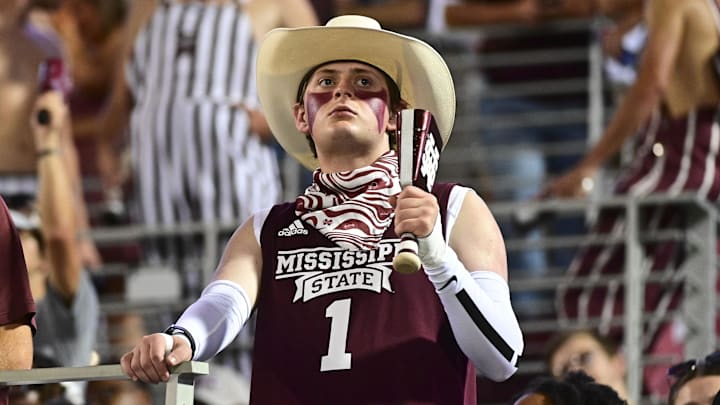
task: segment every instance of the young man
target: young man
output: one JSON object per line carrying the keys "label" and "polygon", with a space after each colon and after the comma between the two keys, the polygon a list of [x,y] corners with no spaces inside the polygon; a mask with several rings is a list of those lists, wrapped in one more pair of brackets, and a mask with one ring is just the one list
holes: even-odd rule
{"label": "young man", "polygon": [[31,204],[11,208],[12,215],[20,234],[33,297],[37,304],[37,322],[39,327],[34,339],[36,354],[66,367],[75,366],[86,366],[96,361],[93,356],[100,313],[99,301],[90,277],[83,267],[79,250],[81,246],[77,236],[76,206],[73,195],[72,178],[64,161],[64,155],[72,145],[64,137],[70,135],[63,129],[69,118],[69,112],[60,92],[52,91],[39,96],[34,106],[32,117],[36,117],[40,110],[48,111],[51,118],[49,125],[42,125],[32,120],[31,125],[36,147],[38,183],[37,209]]}
{"label": "young man", "polygon": [[[633,146],[634,158],[621,172],[613,187],[613,194],[641,197],[657,193],[670,195],[691,194],[715,203],[720,199],[720,172],[718,164],[720,81],[714,67],[714,58],[720,49],[720,35],[715,18],[715,1],[705,0],[650,0],[646,2],[645,17],[648,35],[635,81],[627,91],[602,136],[573,169],[551,182],[543,194],[556,197],[580,197],[586,193],[598,169],[614,156],[625,142],[637,133]],[[567,284],[559,285],[557,299],[560,320],[585,322],[600,317],[599,331],[618,336],[621,332],[611,328],[611,320],[625,311],[622,289],[613,284],[606,287],[588,283],[576,288],[571,286],[576,277],[602,277],[624,271],[638,271],[642,269],[624,269],[625,252],[623,244],[601,244],[587,240],[569,266]],[[664,315],[676,305],[679,288],[669,288],[662,282],[647,281],[642,311],[652,317],[643,330],[645,348],[658,355],[672,355],[676,349],[666,342],[680,345],[670,325],[662,322]],[[639,214],[641,231],[647,235],[682,229],[692,222],[685,210],[665,205],[644,207]],[[645,266],[652,272],[680,269],[686,258],[686,250],[677,242],[663,240],[644,243]],[[601,210],[593,229],[592,238],[623,235],[626,228],[624,208]],[[666,395],[667,383],[662,369],[647,367],[646,372],[646,386],[655,394]]]}
{"label": "young man", "polygon": [[[476,404],[475,371],[498,382],[511,376],[524,347],[521,332],[510,304],[504,243],[489,209],[471,189],[438,183],[432,195],[410,185],[401,191],[398,180],[397,156],[390,146],[396,124],[395,114],[406,105],[432,111],[445,144],[449,138],[455,111],[454,88],[448,67],[434,49],[417,39],[382,30],[375,20],[358,16],[340,16],[321,27],[273,30],[265,39],[258,54],[258,90],[270,127],[286,151],[305,165],[315,169],[314,182],[296,202],[278,205],[253,216],[234,233],[212,281],[199,299],[164,334],[149,335],[121,360],[122,367],[133,379],[154,382],[168,380],[168,367],[190,359],[209,359],[233,339],[254,306],[258,311],[250,401],[259,404],[306,404],[311,403]],[[425,270],[409,275],[391,271],[400,233],[411,232],[419,236],[419,255]]]}
{"label": "young man", "polygon": [[592,330],[573,330],[558,334],[551,340],[546,351],[546,365],[552,377],[561,378],[572,372],[581,371],[594,379],[597,383],[609,386],[623,399],[628,399],[628,392],[625,381],[626,365],[624,357],[614,342]]}
{"label": "young man", "polygon": [[[18,234],[4,200],[0,196],[0,260],[0,281],[0,340],[0,370],[21,369],[28,369],[32,366],[33,349],[32,334],[34,330],[34,321],[35,305],[31,294],[23,252]],[[0,387],[0,405],[8,405],[7,389]]]}
{"label": "young man", "polygon": [[[51,1],[40,2],[25,0],[10,0],[0,3],[0,98],[8,101],[0,105],[0,120],[3,124],[0,128],[0,192],[9,203],[11,197],[28,194],[33,195],[38,188],[36,146],[33,141],[29,120],[34,101],[38,95],[38,88],[42,86],[64,87],[64,91],[70,91],[68,82],[63,74],[65,69],[57,69],[58,65],[45,69],[41,69],[42,64],[50,59],[61,61],[62,51],[58,38],[28,16],[34,8],[45,7],[49,9],[56,7],[59,2]],[[79,170],[78,158],[73,148],[68,147],[63,157],[74,193],[77,228],[81,235],[86,233],[89,227],[86,207],[82,194],[81,174]],[[93,241],[88,238],[82,238],[79,247],[83,262],[90,267],[99,267],[102,261]],[[68,145],[72,144],[72,138],[69,134],[66,138]],[[70,124],[64,130],[71,134]],[[39,77],[42,81],[39,87]],[[41,76],[41,71],[46,73]]]}

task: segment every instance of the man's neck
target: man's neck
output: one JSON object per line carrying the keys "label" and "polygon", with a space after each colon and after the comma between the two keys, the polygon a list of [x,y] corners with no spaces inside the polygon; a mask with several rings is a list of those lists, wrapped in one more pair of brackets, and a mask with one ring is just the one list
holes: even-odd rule
{"label": "man's neck", "polygon": [[383,148],[379,148],[375,151],[368,153],[352,153],[338,154],[336,153],[329,156],[318,156],[320,167],[323,173],[332,173],[349,171],[368,166],[372,164],[389,150],[386,146]]}

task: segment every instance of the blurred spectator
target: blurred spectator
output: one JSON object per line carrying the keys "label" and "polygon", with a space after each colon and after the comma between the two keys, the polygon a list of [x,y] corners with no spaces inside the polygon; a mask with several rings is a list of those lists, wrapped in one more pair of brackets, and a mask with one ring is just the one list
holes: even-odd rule
{"label": "blurred spectator", "polygon": [[[196,221],[232,224],[241,222],[252,213],[279,201],[281,185],[273,139],[257,101],[255,83],[255,58],[258,42],[267,31],[278,26],[292,27],[318,24],[308,0],[178,1],[134,1],[129,8],[123,45],[124,69],[118,69],[108,107],[104,114],[105,137],[101,141],[98,164],[105,184],[114,187],[125,181],[122,162],[130,162],[134,194],[128,200],[133,202],[132,220],[150,226],[169,226]],[[203,244],[192,236],[174,238],[155,238],[144,243],[144,255],[150,266],[168,266],[181,272],[186,296],[198,295],[201,284],[200,275],[202,254],[214,255],[219,252],[203,252]],[[129,136],[129,150],[119,153],[112,147],[127,127]],[[242,357],[238,368],[249,370],[248,358]],[[222,235],[219,246],[224,246]]]}
{"label": "blurred spectator", "polygon": [[[66,130],[68,111],[61,93],[57,91],[49,91],[39,96],[32,114],[32,130],[37,150],[38,176],[39,188],[36,208],[31,198],[14,198],[10,212],[18,228],[33,297],[37,304],[37,321],[39,328],[34,338],[35,352],[33,367],[80,366],[95,364],[98,359],[94,351],[99,317],[99,301],[89,276],[83,269],[80,257],[71,181],[62,154],[73,144],[63,137],[69,136]],[[22,403],[63,404],[83,404],[84,383],[52,384],[26,387],[13,393]],[[42,113],[48,121],[40,124]]]}
{"label": "blurred spectator", "polygon": [[84,270],[80,259],[77,235],[76,208],[74,202],[70,176],[62,156],[72,144],[62,138],[68,134],[63,128],[68,118],[68,111],[60,93],[53,91],[45,93],[38,98],[32,117],[44,109],[51,119],[47,125],[42,125],[33,120],[33,132],[36,146],[39,186],[37,211],[30,200],[25,204],[11,207],[11,212],[19,230],[28,270],[33,297],[37,303],[37,322],[39,327],[34,341],[37,354],[54,360],[61,366],[85,366],[93,363],[99,314],[99,302],[88,273]]}
{"label": "blurred spectator", "polygon": [[[0,194],[7,196],[23,194],[35,195],[37,188],[36,161],[34,140],[28,123],[33,101],[38,93],[38,78],[41,65],[50,59],[60,60],[62,54],[59,41],[46,26],[41,27],[29,20],[30,7],[34,2],[19,0],[6,0],[0,6],[0,90],[0,96],[4,101],[0,107],[0,122],[4,122],[0,129]],[[85,205],[83,198],[77,158],[74,149],[64,154],[63,159],[67,165],[75,202],[78,234],[86,234],[89,225]],[[84,238],[80,244],[79,249],[83,263],[93,268],[97,267],[102,263],[94,243],[88,238]],[[42,6],[55,6],[56,1],[42,1]],[[33,21],[42,19],[36,17]]]}
{"label": "blurred spectator", "polygon": [[[641,197],[654,193],[670,194],[693,193],[700,198],[716,202],[720,197],[720,171],[717,167],[718,145],[718,108],[720,104],[720,83],[713,67],[713,59],[720,45],[718,31],[710,1],[693,1],[649,0],[646,9],[647,40],[634,84],[629,88],[601,138],[572,170],[551,182],[546,188],[547,195],[558,197],[579,197],[585,195],[597,170],[604,165],[641,126],[643,130],[633,142],[634,160],[625,167],[613,187],[613,194]],[[582,323],[593,317],[600,317],[602,333],[608,332],[611,319],[623,312],[623,288],[618,282],[606,287],[589,286],[582,288],[561,287],[557,300],[561,319],[579,319]],[[644,331],[643,347],[658,354],[676,352],[683,342],[674,340],[671,326],[662,324],[663,317],[676,303],[680,289],[649,282],[645,290],[643,312],[652,316]],[[593,245],[588,241],[568,269],[569,282],[576,277],[590,276],[595,277],[622,272],[624,268],[624,245]],[[627,271],[642,271],[673,272],[681,266],[688,253],[677,243],[670,241],[654,241],[644,245],[647,267]],[[642,208],[640,230],[650,234],[690,226],[691,222],[685,215],[685,210],[668,205]],[[623,209],[609,209],[601,211],[591,236],[622,234],[625,230],[625,218]],[[645,375],[650,391],[666,397],[661,379]]]}
{"label": "blurred spectator", "polygon": [[[0,196],[0,281],[0,336],[0,370],[23,369],[28,369],[32,366],[33,348],[32,335],[35,329],[35,306],[31,292],[20,239],[4,200]],[[8,405],[7,388],[0,387],[0,405]]]}
{"label": "blurred spectator", "polygon": [[[317,22],[309,3],[304,0],[283,0],[263,1],[253,0],[239,5],[230,1],[171,1],[158,5],[157,1],[133,2],[129,12],[124,50],[128,63],[125,71],[117,70],[111,103],[105,115],[106,137],[118,136],[129,123],[133,170],[141,220],[150,225],[196,220],[215,221],[236,221],[275,201],[279,195],[279,182],[275,158],[267,144],[271,137],[263,116],[258,109],[253,83],[254,61],[255,44],[265,32],[274,27],[313,25]],[[117,157],[106,149],[101,155],[100,168],[109,185],[120,182]],[[168,46],[174,47],[174,53],[160,52]],[[156,38],[167,24],[163,39]],[[168,71],[158,70],[161,65]]]}
{"label": "blurred spectator", "polygon": [[[496,24],[516,23],[523,26],[506,34],[481,36],[476,47],[481,68],[479,72],[480,91],[478,104],[473,108],[486,118],[467,141],[487,151],[481,159],[480,168],[489,185],[480,191],[485,199],[497,202],[513,202],[529,200],[536,195],[547,176],[564,171],[577,160],[586,140],[587,126],[584,119],[572,118],[573,112],[587,106],[586,88],[574,88],[556,83],[574,80],[586,80],[589,66],[583,54],[573,59],[532,58],[532,54],[568,52],[588,47],[591,39],[589,27],[580,25],[554,30],[545,24],[555,19],[567,18],[576,12],[563,9],[565,3],[561,1],[546,2],[539,0],[466,0],[446,7],[447,24],[452,27],[486,27]],[[564,268],[572,255],[563,249],[544,250],[537,246],[515,251],[508,255],[508,267],[511,273],[526,278],[539,278],[547,275],[548,267]],[[513,302],[520,316],[542,316],[552,312],[549,295],[534,291],[513,293]],[[502,219],[498,222],[506,239],[521,239],[532,246],[540,241],[542,230],[530,227],[520,221]],[[584,228],[581,219],[563,217],[545,225],[553,234],[566,235],[580,233]],[[495,58],[502,60],[509,55],[526,59],[520,63],[482,63]],[[560,112],[567,114],[570,118],[547,120]]]}
{"label": "blurred spectator", "polygon": [[443,0],[433,0],[429,1],[421,0],[335,0],[336,9],[338,15],[344,15],[353,14],[369,16],[377,20],[385,27],[396,29],[424,27],[426,22],[429,18],[429,3]]}
{"label": "blurred spectator", "polygon": [[668,399],[668,405],[706,405],[715,404],[715,399],[720,393],[720,352],[717,351],[701,359],[693,359],[671,366],[668,370],[668,376],[671,382],[670,393]]}
{"label": "blurred spectator", "polygon": [[587,405],[619,405],[626,404],[611,387],[598,383],[582,372],[572,372],[560,379],[549,377],[540,378],[534,381],[526,391],[512,405],[576,405],[580,404]]}
{"label": "blurred spectator", "polygon": [[[100,114],[108,101],[114,79],[123,66],[123,42],[125,33],[124,26],[128,2],[124,0],[64,0],[60,9],[53,14],[52,24],[62,41],[74,86],[69,98],[73,136],[80,155],[80,169],[84,177],[98,175],[96,158],[97,140],[103,135]],[[125,208],[123,204],[121,190],[102,183],[102,189],[92,194],[86,193],[87,198],[104,201],[101,221],[108,224],[116,223],[125,218]]]}
{"label": "blurred spectator", "polygon": [[[129,126],[131,159],[139,221],[148,225],[170,225],[188,221],[225,222],[241,221],[253,212],[276,202],[280,196],[280,182],[275,153],[270,145],[272,137],[257,103],[253,78],[256,43],[267,30],[279,26],[315,25],[317,21],[307,0],[252,0],[239,4],[228,1],[189,2],[175,1],[161,3],[154,1],[133,2],[129,12],[125,42],[126,70],[116,75],[111,102],[105,116],[106,131],[99,166],[107,184],[118,184],[122,182],[119,156],[111,151],[112,138]],[[171,243],[162,243],[160,256],[178,260],[198,252],[194,246],[178,247]],[[188,264],[175,263],[177,268]]]}
{"label": "blurred spectator", "polygon": [[604,56],[604,67],[610,85],[618,98],[635,80],[637,67],[642,49],[646,40],[647,32],[643,19],[643,8],[644,0],[625,0],[624,7],[609,10],[601,9],[610,19],[610,23],[602,32],[602,44]]}
{"label": "blurred spectator", "polygon": [[618,347],[614,342],[592,330],[575,330],[560,333],[553,337],[548,345],[546,352],[546,365],[552,376],[560,379],[571,372],[582,371],[592,378],[599,384],[607,385],[617,392],[620,397],[627,400],[628,392],[625,382],[626,362]]}

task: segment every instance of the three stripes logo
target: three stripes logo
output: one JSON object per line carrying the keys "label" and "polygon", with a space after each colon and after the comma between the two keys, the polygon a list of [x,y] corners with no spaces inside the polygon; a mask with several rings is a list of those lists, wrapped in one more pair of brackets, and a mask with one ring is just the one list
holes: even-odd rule
{"label": "three stripes logo", "polygon": [[280,237],[289,237],[297,235],[308,235],[308,230],[304,226],[302,222],[298,218],[288,226],[278,231],[277,235]]}

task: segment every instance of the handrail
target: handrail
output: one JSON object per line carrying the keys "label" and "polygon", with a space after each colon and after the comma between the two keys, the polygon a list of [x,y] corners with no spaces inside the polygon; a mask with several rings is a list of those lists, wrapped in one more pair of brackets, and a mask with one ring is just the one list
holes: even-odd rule
{"label": "handrail", "polygon": [[[125,380],[129,379],[119,364],[79,367],[64,367],[38,368],[27,370],[0,371],[0,386],[28,385],[78,381]],[[196,377],[209,374],[209,363],[192,361],[179,364],[170,370],[170,380],[166,383],[165,396],[165,405],[192,405],[194,401],[194,382]]]}

